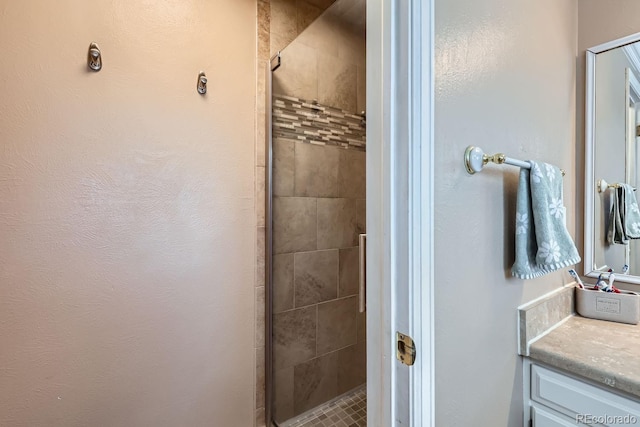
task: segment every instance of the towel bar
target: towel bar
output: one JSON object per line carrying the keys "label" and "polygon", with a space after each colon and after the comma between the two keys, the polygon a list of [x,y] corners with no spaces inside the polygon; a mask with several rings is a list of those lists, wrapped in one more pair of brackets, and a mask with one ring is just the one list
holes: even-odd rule
{"label": "towel bar", "polygon": [[[531,167],[528,162],[507,157],[505,154],[501,153],[490,155],[485,154],[481,148],[472,146],[468,146],[465,151],[464,157],[464,161],[467,172],[472,175],[483,170],[483,167],[490,162],[498,164],[507,164],[517,166],[523,168],[530,169]],[[565,171],[561,169],[562,176],[565,176]]]}
{"label": "towel bar", "polygon": [[[607,180],[601,179],[597,181],[596,187],[598,192],[601,193],[605,192],[608,189],[615,189],[620,187],[620,183],[610,184],[606,181]],[[636,191],[636,188],[634,188],[634,191]]]}

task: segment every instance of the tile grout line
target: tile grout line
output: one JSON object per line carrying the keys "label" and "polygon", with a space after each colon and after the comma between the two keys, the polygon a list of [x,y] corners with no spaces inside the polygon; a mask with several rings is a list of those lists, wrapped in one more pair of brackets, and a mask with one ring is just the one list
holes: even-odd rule
{"label": "tile grout line", "polygon": [[366,387],[360,386],[355,389],[344,394],[334,399],[308,411],[282,424],[283,427],[308,427],[325,426],[323,427],[356,426],[361,427],[366,425]]}

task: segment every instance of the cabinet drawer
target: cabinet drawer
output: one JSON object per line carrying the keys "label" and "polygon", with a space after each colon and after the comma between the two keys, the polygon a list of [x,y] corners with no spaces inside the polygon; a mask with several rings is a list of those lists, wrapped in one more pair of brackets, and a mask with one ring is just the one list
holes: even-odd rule
{"label": "cabinet drawer", "polygon": [[640,421],[640,403],[559,373],[536,365],[531,365],[531,399],[568,416],[572,419],[592,425],[618,426],[623,425],[638,425]]}
{"label": "cabinet drawer", "polygon": [[577,425],[585,425],[583,424],[576,424],[576,422],[571,422],[569,418],[559,414],[554,414],[542,408],[534,406],[532,409],[532,415],[533,427],[574,427]]}

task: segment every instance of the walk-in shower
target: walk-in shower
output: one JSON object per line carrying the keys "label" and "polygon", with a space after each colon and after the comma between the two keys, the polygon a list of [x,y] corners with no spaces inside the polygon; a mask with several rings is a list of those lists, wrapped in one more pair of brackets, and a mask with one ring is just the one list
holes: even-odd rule
{"label": "walk-in shower", "polygon": [[365,84],[365,0],[338,0],[304,31],[274,59],[268,77],[271,129],[268,151],[267,180],[268,301],[267,404],[273,422],[280,426],[322,425],[366,426],[366,314],[359,311],[359,234],[365,233],[366,201],[365,151],[366,147]]}

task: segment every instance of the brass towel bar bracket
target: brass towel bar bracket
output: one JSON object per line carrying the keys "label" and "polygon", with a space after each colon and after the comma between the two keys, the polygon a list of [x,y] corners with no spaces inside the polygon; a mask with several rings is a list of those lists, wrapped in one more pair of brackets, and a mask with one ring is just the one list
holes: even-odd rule
{"label": "brass towel bar bracket", "polygon": [[[473,146],[468,146],[465,151],[464,160],[465,167],[468,173],[473,175],[474,174],[481,171],[488,162],[499,164],[507,164],[523,168],[530,169],[530,165],[528,162],[507,157],[504,153],[498,153],[491,155],[485,154],[481,148]],[[565,176],[565,171],[561,169],[562,176]]]}

